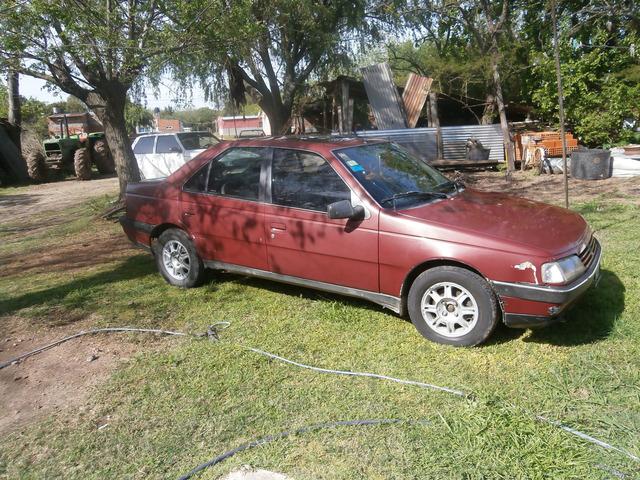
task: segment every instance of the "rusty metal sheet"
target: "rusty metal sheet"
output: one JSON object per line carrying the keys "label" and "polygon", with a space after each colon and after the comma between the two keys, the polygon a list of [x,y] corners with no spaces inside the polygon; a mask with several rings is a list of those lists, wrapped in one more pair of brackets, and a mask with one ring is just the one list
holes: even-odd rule
{"label": "rusty metal sheet", "polygon": [[387,63],[382,63],[362,68],[363,80],[368,99],[375,118],[377,128],[381,130],[392,129],[400,129],[407,128],[407,121],[403,103],[396,86],[393,81],[391,69]]}
{"label": "rusty metal sheet", "polygon": [[428,96],[433,79],[429,77],[420,76],[413,73],[411,73],[408,78],[402,97],[406,114],[408,128],[415,128],[421,112]]}

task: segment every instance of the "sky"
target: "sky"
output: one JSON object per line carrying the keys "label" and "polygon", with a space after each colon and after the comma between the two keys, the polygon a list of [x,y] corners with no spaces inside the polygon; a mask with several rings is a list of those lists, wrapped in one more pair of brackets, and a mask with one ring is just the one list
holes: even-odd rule
{"label": "sky", "polygon": [[[198,108],[207,106],[212,108],[216,108],[215,103],[205,101],[204,92],[199,88],[194,87],[190,100],[191,101],[186,103],[175,100],[179,96],[175,93],[179,90],[178,86],[170,79],[163,79],[157,92],[149,85],[145,86],[144,92],[146,97],[142,103],[146,103],[146,107],[152,110],[157,107],[161,109],[171,106],[175,110],[189,108]],[[32,98],[49,103],[67,99],[67,94],[56,88],[52,91],[45,87],[46,82],[42,80],[27,76],[20,75],[20,92],[23,97]]]}

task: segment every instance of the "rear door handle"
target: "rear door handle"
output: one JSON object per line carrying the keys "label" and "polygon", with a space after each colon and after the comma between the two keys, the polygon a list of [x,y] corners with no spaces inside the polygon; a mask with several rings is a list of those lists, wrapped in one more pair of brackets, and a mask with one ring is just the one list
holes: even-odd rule
{"label": "rear door handle", "polygon": [[192,212],[187,211],[183,212],[183,216],[188,217],[188,216],[192,216],[196,215]]}
{"label": "rear door handle", "polygon": [[286,225],[284,224],[278,223],[275,223],[271,224],[271,230],[287,231],[286,230]]}

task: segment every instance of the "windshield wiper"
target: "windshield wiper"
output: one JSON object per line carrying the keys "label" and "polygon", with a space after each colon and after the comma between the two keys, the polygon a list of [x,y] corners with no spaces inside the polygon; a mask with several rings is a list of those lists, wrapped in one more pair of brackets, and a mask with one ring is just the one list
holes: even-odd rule
{"label": "windshield wiper", "polygon": [[410,191],[403,192],[397,193],[390,197],[385,198],[380,201],[381,205],[392,201],[394,209],[396,208],[396,201],[399,199],[416,196],[415,197],[435,198],[444,199],[449,198],[447,194],[439,192],[432,192]]}
{"label": "windshield wiper", "polygon": [[445,188],[449,189],[449,188],[453,187],[456,192],[457,192],[465,188],[465,186],[462,182],[458,181],[448,181],[440,184],[435,187],[437,189]]}

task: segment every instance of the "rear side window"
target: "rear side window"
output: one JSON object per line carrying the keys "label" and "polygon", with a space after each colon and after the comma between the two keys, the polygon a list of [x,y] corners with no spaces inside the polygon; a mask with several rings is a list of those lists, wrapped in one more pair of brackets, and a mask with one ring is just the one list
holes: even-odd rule
{"label": "rear side window", "polygon": [[152,154],[154,145],[155,137],[141,137],[136,144],[134,148],[134,154]]}
{"label": "rear side window", "polygon": [[205,192],[207,184],[207,179],[210,163],[207,163],[197,171],[184,185],[183,189],[190,192],[201,193]]}
{"label": "rear side window", "polygon": [[214,194],[250,200],[258,200],[260,188],[260,174],[263,160],[270,150],[266,148],[233,148],[212,162],[209,175],[207,191]]}
{"label": "rear side window", "polygon": [[317,154],[301,151],[282,149],[275,149],[273,158],[271,191],[273,204],[326,212],[328,205],[341,200],[351,200],[351,191],[344,182],[325,159]]}
{"label": "rear side window", "polygon": [[160,154],[171,153],[181,153],[182,151],[174,135],[166,135],[164,136],[158,136],[156,147],[156,153]]}

